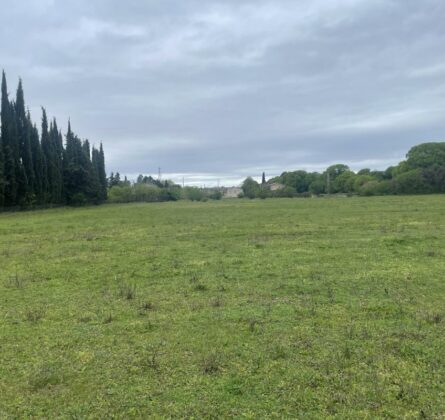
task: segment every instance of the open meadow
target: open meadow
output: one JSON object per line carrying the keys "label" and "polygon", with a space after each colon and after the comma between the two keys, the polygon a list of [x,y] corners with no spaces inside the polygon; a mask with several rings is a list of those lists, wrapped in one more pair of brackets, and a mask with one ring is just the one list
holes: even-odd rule
{"label": "open meadow", "polygon": [[0,214],[0,418],[145,418],[149,417],[242,418],[444,418],[445,406],[445,195],[400,197],[239,200],[197,203],[187,202],[119,205]]}

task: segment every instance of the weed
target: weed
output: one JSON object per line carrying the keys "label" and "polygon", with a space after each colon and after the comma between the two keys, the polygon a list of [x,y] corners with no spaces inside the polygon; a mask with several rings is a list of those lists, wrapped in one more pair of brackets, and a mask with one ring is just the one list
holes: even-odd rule
{"label": "weed", "polygon": [[47,387],[53,386],[61,384],[63,380],[63,376],[59,366],[52,364],[44,364],[36,369],[33,373],[28,379],[28,383],[30,387],[33,391],[37,391]]}
{"label": "weed", "polygon": [[24,287],[25,283],[25,281],[23,277],[19,276],[17,272],[12,276],[10,276],[7,280],[5,284],[5,287],[10,288],[15,288],[19,289]]}
{"label": "weed", "polygon": [[201,369],[203,373],[208,374],[214,374],[218,373],[221,369],[221,357],[219,353],[213,352],[212,352],[204,358],[203,359],[201,363]]}
{"label": "weed", "polygon": [[35,323],[42,319],[44,317],[45,313],[45,309],[41,308],[37,308],[39,309],[30,309],[26,311],[25,316],[26,320],[30,322]]}
{"label": "weed", "polygon": [[193,286],[193,290],[196,291],[203,292],[208,290],[208,288],[205,284],[201,283],[197,283]]}
{"label": "weed", "polygon": [[131,300],[135,299],[136,295],[136,285],[123,282],[119,284],[119,296],[127,300]]}
{"label": "weed", "polygon": [[114,319],[113,315],[111,314],[113,313],[109,313],[105,318],[103,322],[105,323],[103,324],[110,324]]}
{"label": "weed", "polygon": [[223,301],[221,297],[219,296],[215,297],[217,298],[212,299],[211,304],[212,307],[217,308],[221,307],[223,305]]}

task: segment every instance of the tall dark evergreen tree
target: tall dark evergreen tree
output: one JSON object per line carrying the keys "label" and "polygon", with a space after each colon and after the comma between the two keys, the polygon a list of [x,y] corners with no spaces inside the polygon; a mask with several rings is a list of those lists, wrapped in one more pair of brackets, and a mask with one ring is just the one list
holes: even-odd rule
{"label": "tall dark evergreen tree", "polygon": [[4,205],[4,188],[5,184],[4,173],[4,158],[2,140],[1,135],[0,137],[0,207],[1,209]]}
{"label": "tall dark evergreen tree", "polygon": [[46,111],[42,106],[41,138],[41,147],[44,158],[45,164],[46,189],[44,192],[44,203],[52,203],[52,198],[51,194],[53,181],[52,174],[53,176],[52,159],[52,153],[50,140],[49,133],[48,121]]}
{"label": "tall dark evergreen tree", "polygon": [[[47,155],[46,157],[47,161],[49,185],[49,192],[51,203],[61,203],[62,201],[63,182],[62,165],[62,147],[59,141],[59,131],[55,119],[50,123],[50,127],[48,136]],[[45,117],[46,119],[46,112]]]}
{"label": "tall dark evergreen tree", "polygon": [[46,191],[48,190],[47,179],[46,165],[45,158],[42,151],[39,138],[39,133],[36,126],[32,125],[32,121],[28,112],[28,123],[31,128],[31,133],[30,137],[32,154],[33,164],[35,175],[35,181],[34,188],[36,199],[37,204],[43,204],[45,201]]}
{"label": "tall dark evergreen tree", "polygon": [[103,147],[91,150],[88,140],[82,141],[72,131],[69,122],[65,148],[63,142],[63,137],[54,118],[49,125],[46,111],[42,107],[42,121],[41,138],[36,127],[32,122],[29,111],[25,111],[25,102],[22,81],[19,82],[14,102],[9,100],[6,77],[3,71],[1,85],[1,98],[0,121],[1,125],[0,142],[0,207],[30,206],[34,204],[65,204],[96,203],[105,200],[107,195],[107,185]]}
{"label": "tall dark evergreen tree", "polygon": [[15,108],[15,112],[19,150],[19,157],[21,168],[25,176],[23,180],[24,185],[22,187],[25,191],[25,203],[32,203],[35,199],[35,193],[34,189],[35,185],[35,174],[33,164],[31,146],[31,128],[28,123],[28,119],[25,110],[25,105],[23,89],[21,79],[19,83],[16,96]]}
{"label": "tall dark evergreen tree", "polygon": [[15,177],[15,165],[13,149],[11,143],[11,129],[13,116],[11,111],[11,107],[8,96],[6,77],[4,71],[2,72],[1,93],[1,141],[3,149],[3,175],[4,179],[3,196],[3,201],[5,206],[11,206],[15,205],[17,196],[17,185]]}

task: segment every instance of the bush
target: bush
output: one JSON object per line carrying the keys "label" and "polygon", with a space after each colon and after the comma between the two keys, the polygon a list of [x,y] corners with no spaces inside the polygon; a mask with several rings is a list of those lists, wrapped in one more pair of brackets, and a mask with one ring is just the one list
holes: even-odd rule
{"label": "bush", "polygon": [[113,186],[109,191],[109,202],[114,203],[144,202],[152,202],[175,201],[179,199],[180,192],[178,188],[172,188],[174,187],[163,189],[151,184],[133,184],[135,185]]}
{"label": "bush", "polygon": [[395,178],[395,184],[396,192],[402,194],[422,194],[429,193],[432,191],[431,187],[427,183],[423,175],[423,171],[420,169],[415,169],[410,171],[402,173]]}
{"label": "bush", "polygon": [[202,189],[197,187],[184,187],[182,191],[182,198],[187,199],[193,201],[202,201],[205,195]]}

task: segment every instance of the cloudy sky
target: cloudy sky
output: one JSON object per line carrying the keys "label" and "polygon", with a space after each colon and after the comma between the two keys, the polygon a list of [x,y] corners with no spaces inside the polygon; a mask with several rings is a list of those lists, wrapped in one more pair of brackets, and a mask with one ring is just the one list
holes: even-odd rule
{"label": "cloudy sky", "polygon": [[247,175],[260,176],[263,169],[270,176],[294,169],[321,169],[332,163],[345,162],[355,169],[364,167],[384,168],[402,159],[411,146],[424,141],[445,140],[445,2],[440,0],[226,0],[0,0],[0,65],[7,73],[10,92],[14,91],[19,75],[23,78],[26,98],[34,119],[39,121],[41,104],[65,126],[69,116],[75,132],[93,143],[104,141],[109,171],[119,171],[132,177],[138,173],[156,174],[159,166],[165,175],[190,184],[234,184]]}

